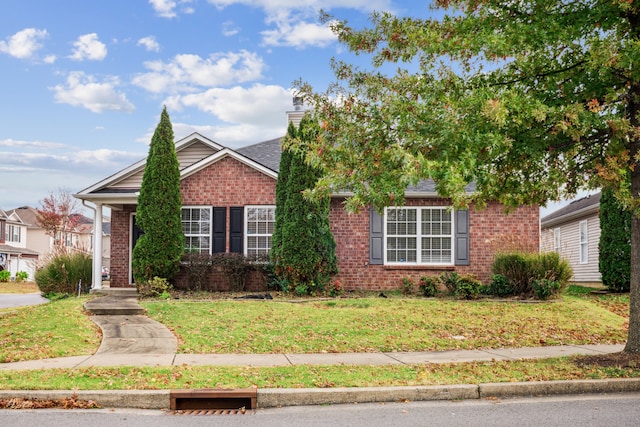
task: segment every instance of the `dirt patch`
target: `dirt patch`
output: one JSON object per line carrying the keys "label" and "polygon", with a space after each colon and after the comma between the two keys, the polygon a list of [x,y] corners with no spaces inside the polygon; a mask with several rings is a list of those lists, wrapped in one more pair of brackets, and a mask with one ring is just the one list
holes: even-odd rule
{"label": "dirt patch", "polygon": [[619,353],[614,353],[598,355],[582,356],[575,357],[575,364],[581,367],[591,366],[625,368],[640,368],[640,353],[636,353],[618,352]]}

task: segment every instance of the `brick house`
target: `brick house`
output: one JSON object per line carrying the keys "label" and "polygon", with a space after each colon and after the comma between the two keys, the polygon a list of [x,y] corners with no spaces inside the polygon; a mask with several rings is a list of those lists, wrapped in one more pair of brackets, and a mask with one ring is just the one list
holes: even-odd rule
{"label": "brick house", "polygon": [[[498,203],[491,203],[483,210],[452,210],[449,200],[438,197],[432,183],[426,182],[407,190],[406,206],[386,208],[382,215],[371,209],[350,215],[342,207],[347,194],[335,194],[332,198],[330,212],[331,229],[335,238],[339,272],[336,277],[346,289],[357,290],[398,289],[404,276],[418,281],[423,275],[437,275],[446,271],[474,274],[484,282],[490,281],[490,265],[495,253],[505,241],[518,240],[521,246],[537,251],[539,247],[539,210],[537,206],[520,207],[506,216]],[[195,133],[175,143],[181,171],[181,189],[183,201],[183,224],[187,247],[207,253],[226,252],[239,252],[250,256],[268,254],[275,209],[275,192],[280,156],[280,138],[233,150],[225,147],[199,134]],[[132,287],[131,258],[132,249],[139,232],[135,225],[136,204],[145,164],[143,160],[73,195],[96,206],[94,223],[101,223],[103,206],[111,208],[111,287]],[[99,269],[94,260],[94,288],[100,287]],[[296,122],[303,113],[296,111],[289,113],[289,120]],[[96,241],[92,247],[101,254],[101,242]]]}

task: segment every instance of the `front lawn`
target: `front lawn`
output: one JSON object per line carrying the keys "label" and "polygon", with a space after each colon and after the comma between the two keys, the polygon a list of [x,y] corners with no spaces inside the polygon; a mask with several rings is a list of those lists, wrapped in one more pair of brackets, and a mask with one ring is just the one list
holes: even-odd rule
{"label": "front lawn", "polygon": [[582,297],[566,296],[557,301],[532,303],[511,302],[435,300],[400,298],[362,298],[310,301],[303,303],[294,303],[277,300],[252,301],[244,300],[218,300],[198,302],[178,300],[143,302],[149,316],[170,328],[179,339],[179,353],[320,353],[420,351],[561,345],[565,344],[622,343],[626,340],[625,318],[615,314],[602,305]]}

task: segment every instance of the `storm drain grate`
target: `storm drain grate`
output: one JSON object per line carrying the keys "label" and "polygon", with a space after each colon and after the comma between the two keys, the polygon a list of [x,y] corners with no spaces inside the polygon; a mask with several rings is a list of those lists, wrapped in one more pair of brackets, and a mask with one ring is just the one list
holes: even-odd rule
{"label": "storm drain grate", "polygon": [[170,409],[173,411],[193,411],[197,410],[206,411],[224,410],[231,411],[244,411],[256,408],[257,389],[201,389],[199,390],[174,390],[170,392]]}
{"label": "storm drain grate", "polygon": [[171,415],[175,415],[177,416],[181,415],[198,416],[223,415],[244,415],[255,414],[255,410],[246,410],[244,407],[239,409],[227,409],[191,410],[178,410],[170,412]]}

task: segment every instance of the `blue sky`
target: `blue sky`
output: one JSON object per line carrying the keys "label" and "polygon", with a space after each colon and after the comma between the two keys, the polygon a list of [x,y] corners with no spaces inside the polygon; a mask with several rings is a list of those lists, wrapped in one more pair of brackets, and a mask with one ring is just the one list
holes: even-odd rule
{"label": "blue sky", "polygon": [[318,21],[318,11],[322,9],[357,26],[365,25],[371,11],[386,11],[423,18],[429,14],[428,2],[409,0],[10,0],[3,0],[0,6],[0,193],[0,208],[9,209],[26,205],[38,207],[42,199],[61,190],[75,193],[145,157],[163,105],[167,106],[177,140],[196,131],[227,147],[236,148],[284,135],[286,128],[286,111],[291,109],[292,83],[300,78],[322,91],[335,79],[329,65],[331,57],[358,61],[338,43],[329,29]]}

